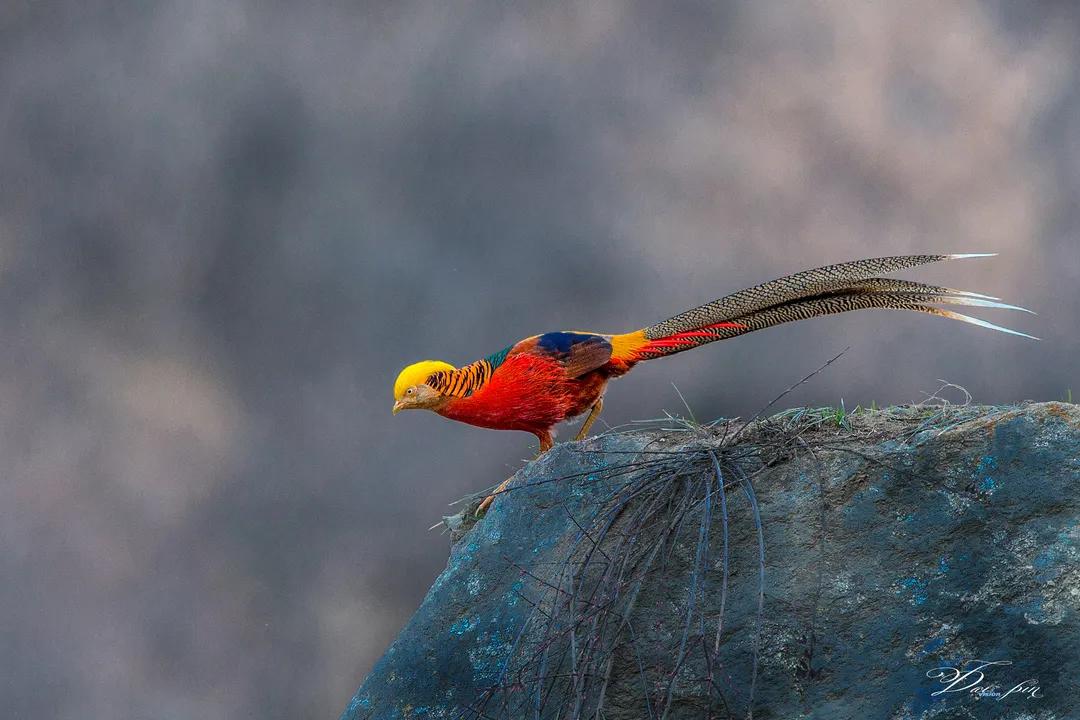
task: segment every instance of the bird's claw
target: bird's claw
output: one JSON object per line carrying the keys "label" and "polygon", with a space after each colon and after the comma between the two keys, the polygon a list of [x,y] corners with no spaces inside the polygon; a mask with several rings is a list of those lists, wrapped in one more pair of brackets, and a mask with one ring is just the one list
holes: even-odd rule
{"label": "bird's claw", "polygon": [[495,490],[492,494],[484,498],[474,513],[476,517],[483,517],[494,500],[496,496],[504,492],[507,486],[512,478],[506,478]]}

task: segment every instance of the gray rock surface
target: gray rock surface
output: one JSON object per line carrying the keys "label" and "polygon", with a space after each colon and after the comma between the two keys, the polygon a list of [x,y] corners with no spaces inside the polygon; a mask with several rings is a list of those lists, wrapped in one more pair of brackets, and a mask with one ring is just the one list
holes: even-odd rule
{"label": "gray rock surface", "polygon": [[[1080,407],[1059,402],[1008,407],[909,407],[849,414],[817,410],[794,410],[754,424],[737,443],[730,440],[738,424],[641,430],[563,444],[519,472],[511,488],[474,527],[460,529],[447,566],[416,613],[349,703],[342,718],[538,717],[671,718],[927,718],[1080,718]],[[972,669],[950,687],[945,679]]]}

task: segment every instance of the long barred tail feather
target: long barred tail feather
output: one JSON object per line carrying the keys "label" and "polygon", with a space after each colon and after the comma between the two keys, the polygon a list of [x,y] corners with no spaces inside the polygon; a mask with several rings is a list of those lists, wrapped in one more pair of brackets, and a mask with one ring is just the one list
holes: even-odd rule
{"label": "long barred tail feather", "polygon": [[909,281],[874,276],[944,260],[992,256],[992,252],[959,254],[899,256],[853,261],[805,271],[734,293],[634,333],[615,337],[613,344],[620,358],[630,362],[669,355],[716,340],[725,339],[784,323],[859,309],[895,309],[929,313],[1028,338],[1032,336],[961,314],[933,307],[937,305],[956,305],[1030,311],[998,301],[997,297]]}
{"label": "long barred tail feather", "polygon": [[733,320],[738,317],[786,302],[805,298],[827,292],[836,292],[860,281],[871,279],[880,274],[888,274],[943,260],[984,256],[981,254],[893,256],[840,263],[804,271],[737,292],[688,311],[645,329],[646,338],[655,339],[694,329],[708,324]]}

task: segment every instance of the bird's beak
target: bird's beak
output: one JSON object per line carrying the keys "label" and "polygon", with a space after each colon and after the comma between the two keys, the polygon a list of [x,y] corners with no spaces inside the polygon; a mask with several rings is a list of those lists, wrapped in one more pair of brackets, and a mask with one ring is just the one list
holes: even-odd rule
{"label": "bird's beak", "polygon": [[394,403],[392,410],[392,414],[395,415],[403,409],[405,409],[406,406],[403,401],[399,400]]}

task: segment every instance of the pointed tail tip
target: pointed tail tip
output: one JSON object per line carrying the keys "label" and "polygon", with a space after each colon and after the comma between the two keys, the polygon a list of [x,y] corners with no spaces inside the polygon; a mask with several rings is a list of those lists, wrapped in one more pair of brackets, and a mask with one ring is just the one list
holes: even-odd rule
{"label": "pointed tail tip", "polygon": [[969,253],[949,254],[948,259],[965,259],[970,258],[993,257],[998,255],[999,253],[993,252],[995,253]]}
{"label": "pointed tail tip", "polygon": [[981,296],[965,294],[963,295],[942,297],[942,301],[949,304],[953,304],[1019,311],[1034,315],[1038,315],[1034,311],[1015,305],[999,302],[995,299],[990,299],[985,296]]}
{"label": "pointed tail tip", "polygon": [[954,295],[978,298],[994,301],[998,301],[1002,299],[996,296],[992,296],[984,294],[968,291],[956,290],[950,289],[950,294]]}
{"label": "pointed tail tip", "polygon": [[968,323],[989,329],[1037,341],[1041,339],[1032,335],[1000,326],[977,318],[951,311],[934,308],[932,311],[940,316]]}

